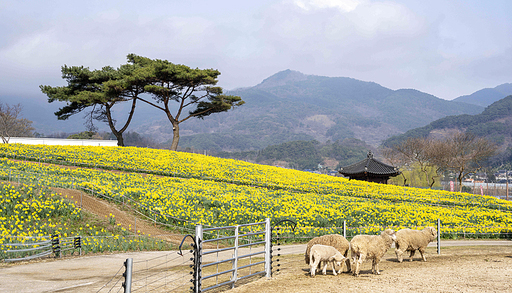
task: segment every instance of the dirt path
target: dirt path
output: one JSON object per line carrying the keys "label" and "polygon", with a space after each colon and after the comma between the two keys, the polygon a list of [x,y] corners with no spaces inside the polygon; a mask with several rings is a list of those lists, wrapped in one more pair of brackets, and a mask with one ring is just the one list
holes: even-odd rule
{"label": "dirt path", "polygon": [[106,220],[113,215],[115,219],[115,223],[132,232],[138,234],[149,235],[174,242],[175,243],[181,241],[183,237],[179,234],[174,234],[164,229],[159,228],[159,226],[147,220],[143,220],[139,217],[134,216],[134,212],[130,212],[130,208],[126,206],[126,210],[122,210],[115,205],[99,198],[91,196],[84,192],[78,190],[58,188],[50,188],[55,192],[75,203],[75,206],[84,208],[83,209],[96,215],[101,219]]}

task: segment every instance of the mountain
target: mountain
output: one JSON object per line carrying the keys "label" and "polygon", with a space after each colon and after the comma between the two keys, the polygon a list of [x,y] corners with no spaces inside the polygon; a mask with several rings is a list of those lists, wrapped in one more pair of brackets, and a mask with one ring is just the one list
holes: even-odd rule
{"label": "mountain", "polygon": [[463,114],[465,115],[450,116],[439,119],[423,127],[412,129],[400,135],[389,138],[383,142],[383,146],[391,146],[411,137],[441,136],[448,131],[453,129],[470,132],[478,136],[484,137],[500,146],[500,156],[494,159],[503,162],[512,160],[512,126],[512,96],[510,95],[489,105],[481,114],[473,115]]}
{"label": "mountain", "polygon": [[[180,147],[189,147],[216,151],[225,150],[258,150],[268,146],[295,140],[316,140],[321,142],[342,140],[346,138],[356,138],[376,147],[385,139],[405,132],[410,129],[423,126],[435,120],[449,115],[468,114],[478,114],[484,109],[480,106],[440,99],[432,95],[411,89],[391,90],[373,82],[367,82],[345,77],[331,77],[307,75],[291,70],[285,70],[265,79],[257,86],[230,91],[229,94],[240,95],[246,104],[230,112],[213,115],[202,120],[191,119],[180,125]],[[171,139],[171,126],[162,119],[161,122],[148,124],[138,128],[135,131],[163,139]]]}
{"label": "mountain", "polygon": [[493,88],[487,88],[477,91],[471,95],[467,95],[459,97],[453,100],[457,102],[462,102],[476,105],[486,107],[495,102],[509,95],[512,95],[512,83],[506,83]]}
{"label": "mountain", "polygon": [[[301,141],[316,140],[321,143],[339,141],[355,138],[375,147],[389,137],[401,134],[411,129],[424,126],[437,119],[451,115],[480,113],[485,107],[460,102],[443,100],[429,94],[412,89],[391,90],[378,84],[345,77],[331,77],[308,75],[293,70],[284,70],[273,75],[254,86],[230,91],[226,93],[241,96],[246,103],[239,108],[200,119],[189,119],[180,125],[180,148],[192,148],[200,150],[223,151],[239,151],[260,150],[271,145],[276,145],[291,141]],[[66,104],[57,102],[49,104],[45,95],[41,93],[32,97],[0,97],[0,101],[12,104],[20,103],[24,106],[23,117],[32,121],[36,131],[47,135],[58,132],[80,132],[85,130],[84,119],[86,112],[77,114],[65,121],[58,121],[53,113]],[[132,123],[128,130],[151,138],[160,143],[164,143],[172,139],[172,127],[161,111],[143,103],[138,103]],[[129,104],[121,104],[114,107],[114,117],[119,124],[124,123]],[[109,131],[108,125],[101,122],[94,122],[100,130]]]}

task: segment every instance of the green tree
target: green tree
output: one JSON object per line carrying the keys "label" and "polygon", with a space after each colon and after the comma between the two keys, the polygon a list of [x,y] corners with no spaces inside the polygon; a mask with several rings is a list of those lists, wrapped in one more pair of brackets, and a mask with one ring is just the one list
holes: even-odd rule
{"label": "green tree", "polygon": [[[171,150],[177,150],[179,139],[179,127],[181,123],[193,117],[202,119],[205,117],[215,113],[225,112],[232,108],[243,105],[245,103],[240,97],[231,95],[224,95],[221,87],[216,87],[217,79],[220,74],[219,70],[209,69],[193,69],[184,65],[174,64],[166,60],[152,59],[131,54],[127,58],[133,64],[139,66],[141,71],[149,74],[147,78],[144,90],[151,95],[154,101],[148,99],[144,97],[138,96],[137,99],[163,111],[173,127],[173,138],[171,146]],[[172,114],[171,107],[174,102],[178,104],[178,108],[176,112]],[[190,109],[188,113],[183,112],[187,109]]]}
{"label": "green tree", "polygon": [[100,137],[99,135],[94,132],[90,131],[85,131],[77,134],[73,134],[68,136],[67,139],[93,139],[96,137],[94,136]]}
{"label": "green tree", "polygon": [[[109,66],[104,67],[100,70],[91,70],[82,66],[73,66],[69,67],[65,65],[61,68],[62,76],[67,82],[67,86],[55,87],[44,85],[40,86],[41,91],[48,96],[48,102],[60,101],[68,103],[64,107],[60,108],[55,114],[59,120],[65,120],[75,114],[79,113],[88,108],[92,110],[86,116],[89,130],[93,130],[93,119],[106,122],[117,139],[119,146],[124,146],[123,133],[127,128],[130,123],[134,113],[138,95],[143,93],[147,78],[144,74],[144,70],[137,70],[139,65],[129,64],[125,64],[116,69]],[[131,108],[125,123],[122,127],[116,129],[116,122],[112,116],[112,108],[118,103],[131,101]]]}

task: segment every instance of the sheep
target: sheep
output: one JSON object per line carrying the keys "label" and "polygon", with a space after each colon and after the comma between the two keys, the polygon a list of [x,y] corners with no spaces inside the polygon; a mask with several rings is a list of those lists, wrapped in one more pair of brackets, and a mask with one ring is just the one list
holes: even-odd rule
{"label": "sheep", "polygon": [[391,246],[396,239],[395,232],[388,228],[379,235],[356,235],[350,242],[352,263],[352,268],[356,267],[352,272],[354,276],[359,276],[360,267],[366,258],[372,259],[372,273],[380,275],[378,265],[381,259]]}
{"label": "sheep", "polygon": [[324,261],[322,272],[325,276],[328,264],[331,263],[332,267],[333,275],[337,276],[335,265],[342,266],[342,262],[346,259],[335,247],[320,244],[316,244],[311,247],[310,252],[310,272],[312,277],[315,277],[315,272],[320,263]]}
{"label": "sheep", "polygon": [[409,261],[413,261],[413,256],[418,249],[424,262],[426,259],[424,254],[427,245],[434,240],[437,236],[437,230],[433,227],[427,227],[422,230],[403,229],[396,232],[395,252],[399,262],[402,263],[403,259],[402,255],[406,251],[410,251]]}
{"label": "sheep", "polygon": [[[337,249],[346,259],[345,263],[348,271],[350,271],[350,260],[348,256],[350,245],[349,241],[341,235],[337,234],[328,234],[330,235],[325,235],[313,238],[308,242],[307,247],[305,253],[305,260],[306,264],[310,264],[310,250],[313,245],[318,244],[326,245],[331,246]],[[343,269],[342,265],[338,273],[341,273]]]}

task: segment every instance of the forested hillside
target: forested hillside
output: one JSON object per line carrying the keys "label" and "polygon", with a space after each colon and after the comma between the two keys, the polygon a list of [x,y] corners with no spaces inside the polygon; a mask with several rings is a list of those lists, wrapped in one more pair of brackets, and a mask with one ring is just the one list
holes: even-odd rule
{"label": "forested hillside", "polygon": [[226,152],[214,153],[219,157],[236,159],[270,165],[274,165],[302,170],[306,169],[319,170],[325,173],[331,170],[336,170],[343,166],[347,166],[365,158],[368,152],[372,147],[357,139],[345,139],[341,141],[321,143],[315,140],[303,141],[293,141],[267,147],[259,151],[231,152]]}
{"label": "forested hillside", "polygon": [[392,137],[383,142],[383,146],[391,146],[396,144],[411,137],[426,137],[430,135],[443,135],[446,131],[454,129],[470,132],[478,136],[484,137],[500,146],[500,154],[493,158],[494,163],[501,164],[512,161],[512,126],[512,99],[512,95],[495,102],[487,107],[481,114],[475,115],[464,115],[450,116],[434,121],[426,126],[410,130],[403,134]]}

